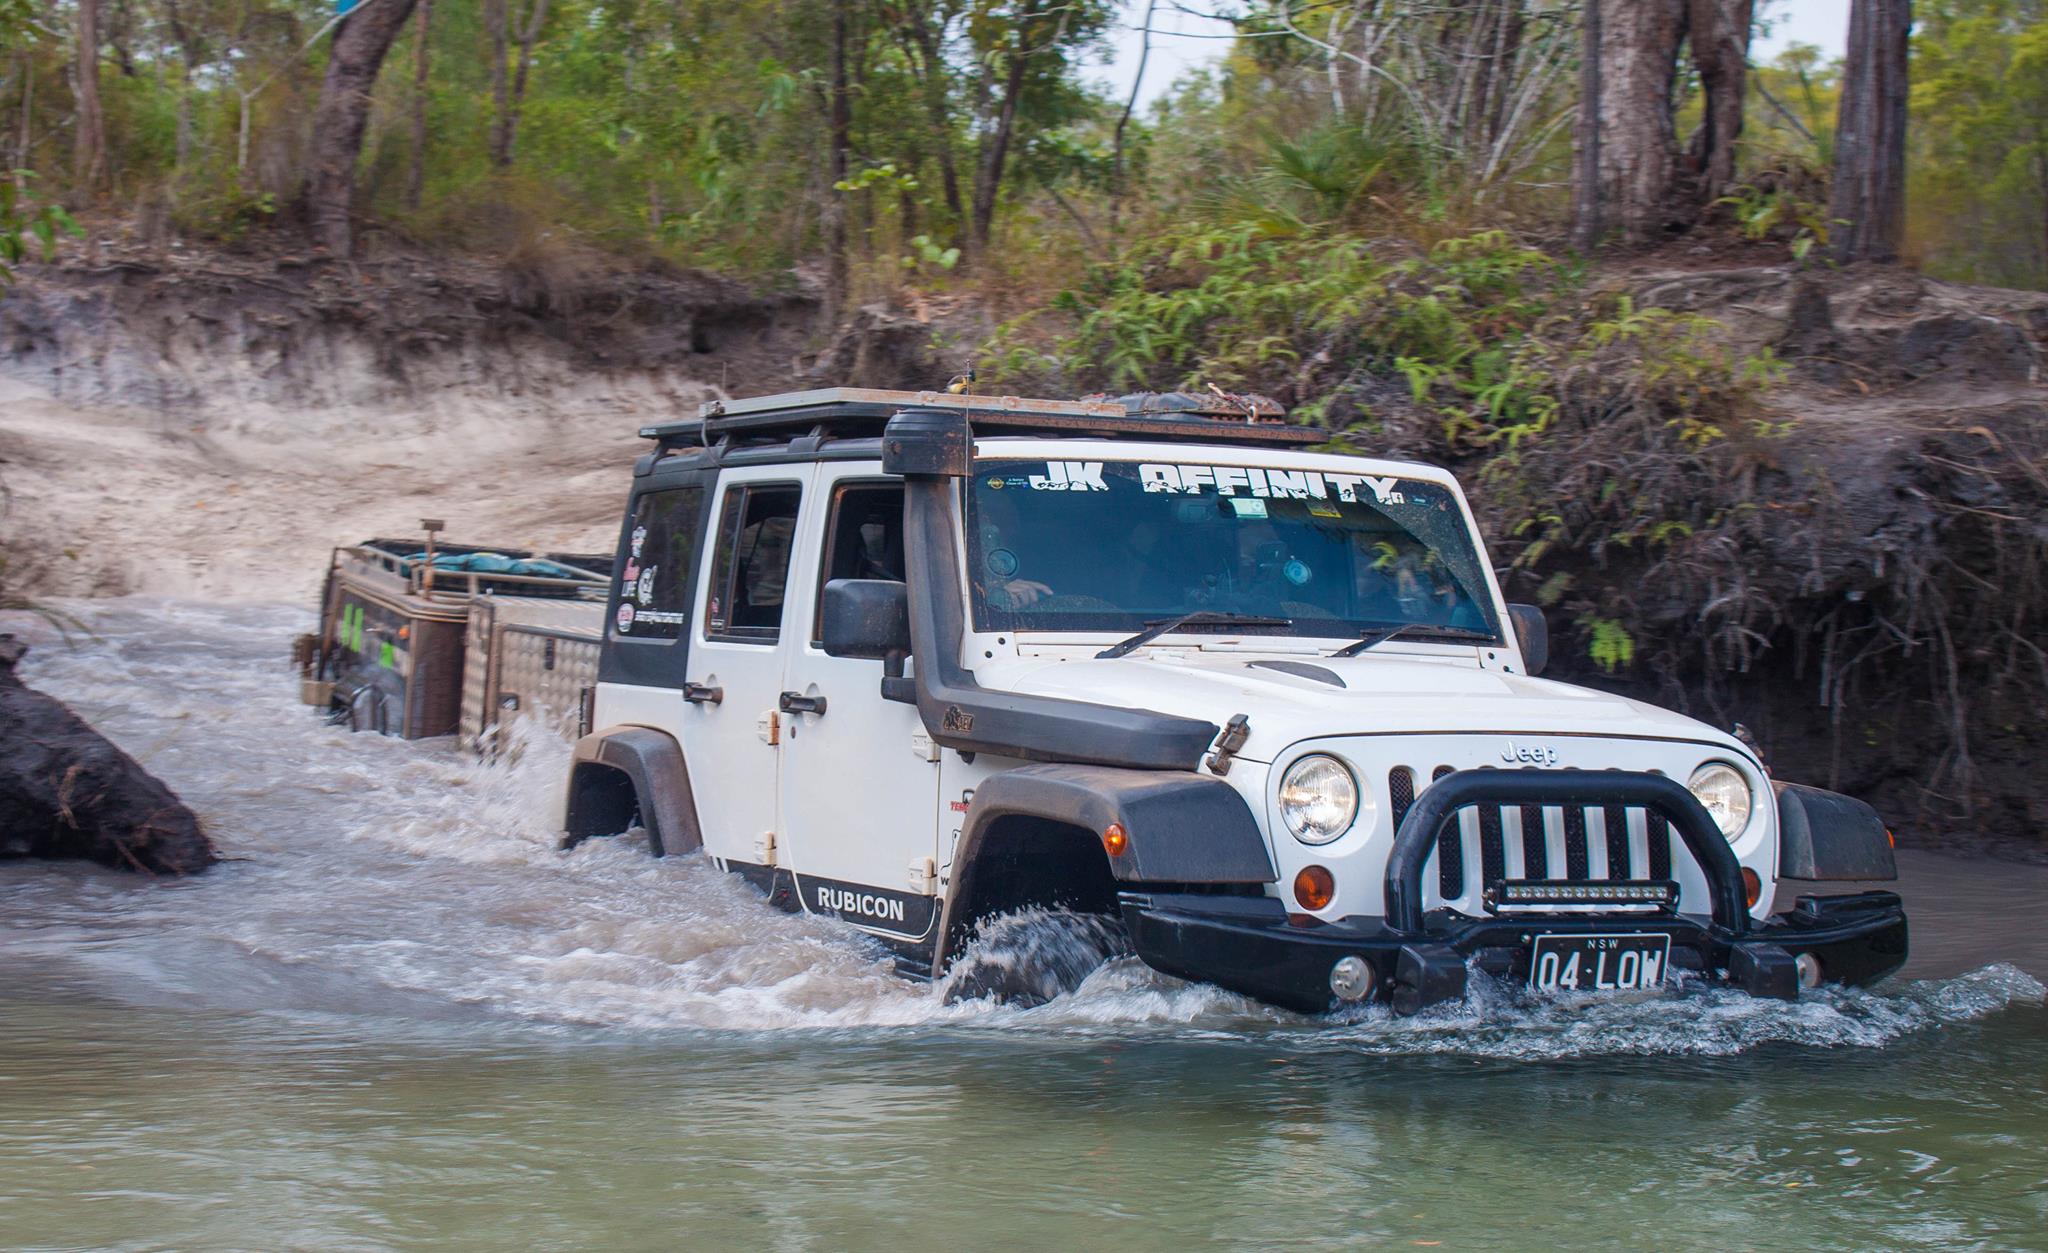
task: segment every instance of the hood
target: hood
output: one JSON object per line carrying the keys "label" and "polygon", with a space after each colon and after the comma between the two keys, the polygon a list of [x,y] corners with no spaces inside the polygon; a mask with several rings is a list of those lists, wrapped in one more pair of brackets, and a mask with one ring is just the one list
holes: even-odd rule
{"label": "hood", "polygon": [[1026,657],[985,664],[978,676],[987,687],[1205,719],[1220,725],[1236,713],[1248,716],[1251,735],[1239,756],[1268,762],[1290,744],[1308,738],[1377,733],[1452,733],[1561,734],[1676,740],[1713,744],[1750,757],[1733,737],[1699,721],[1632,699],[1546,680],[1482,669],[1468,661],[1377,651],[1352,658],[1165,649],[1115,659]]}

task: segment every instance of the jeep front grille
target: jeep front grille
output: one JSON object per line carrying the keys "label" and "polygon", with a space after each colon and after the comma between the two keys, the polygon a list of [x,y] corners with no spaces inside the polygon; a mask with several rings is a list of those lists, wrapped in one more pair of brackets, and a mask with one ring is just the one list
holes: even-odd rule
{"label": "jeep front grille", "polygon": [[[1509,879],[1509,838],[1519,847],[1521,866],[1516,878],[1565,882],[1659,882],[1672,880],[1672,831],[1662,815],[1616,806],[1478,805],[1468,810],[1439,834],[1435,856],[1438,894],[1446,902],[1456,902],[1467,895],[1467,864],[1476,863],[1482,891]],[[1390,770],[1387,781],[1393,827],[1397,830],[1417,799],[1417,768],[1398,766]],[[1454,772],[1452,766],[1438,765],[1429,772],[1432,783]],[[1630,827],[1637,826],[1645,837],[1640,851],[1631,847]],[[1593,850],[1598,843],[1602,872],[1595,877]],[[1550,835],[1554,828],[1562,832],[1561,851]]]}

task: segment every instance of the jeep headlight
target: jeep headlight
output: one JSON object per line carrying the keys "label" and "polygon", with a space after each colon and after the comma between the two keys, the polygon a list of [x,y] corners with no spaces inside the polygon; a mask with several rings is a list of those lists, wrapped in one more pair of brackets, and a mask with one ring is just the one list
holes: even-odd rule
{"label": "jeep headlight", "polygon": [[1297,760],[1283,775],[1278,795],[1279,810],[1284,823],[1296,839],[1311,846],[1327,844],[1343,835],[1353,824],[1360,812],[1361,792],[1353,774],[1342,762],[1328,755],[1313,754]]}
{"label": "jeep headlight", "polygon": [[1749,783],[1739,771],[1726,763],[1710,762],[1697,769],[1688,780],[1688,788],[1707,811],[1724,837],[1732,839],[1747,826],[1751,813],[1753,802]]}

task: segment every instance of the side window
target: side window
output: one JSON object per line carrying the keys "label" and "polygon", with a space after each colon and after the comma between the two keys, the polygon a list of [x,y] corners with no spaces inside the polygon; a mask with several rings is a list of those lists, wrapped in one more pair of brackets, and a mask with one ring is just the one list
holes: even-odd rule
{"label": "side window", "polygon": [[[903,534],[904,488],[900,481],[884,483],[842,483],[834,488],[823,562],[816,592],[821,599],[825,582],[835,579],[905,579]],[[820,643],[821,614],[813,614],[812,643]]]}
{"label": "side window", "polygon": [[679,639],[688,624],[690,584],[700,546],[704,490],[697,486],[644,493],[636,501],[625,563],[620,569],[620,592],[614,625],[617,636],[650,639]]}
{"label": "side window", "polygon": [[706,638],[738,642],[771,643],[778,638],[801,491],[797,485],[779,484],[741,484],[728,488],[721,513],[714,563],[706,604]]}

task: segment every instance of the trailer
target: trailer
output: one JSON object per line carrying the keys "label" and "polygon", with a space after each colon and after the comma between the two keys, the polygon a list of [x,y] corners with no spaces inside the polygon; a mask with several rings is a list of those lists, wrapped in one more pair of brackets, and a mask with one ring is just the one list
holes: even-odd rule
{"label": "trailer", "polygon": [[377,538],[333,550],[321,595],[319,629],[294,644],[303,701],[353,729],[413,739],[459,734],[465,744],[489,751],[512,719],[539,716],[554,730],[572,733],[596,679],[598,650],[612,557],[438,542],[439,524],[427,519],[427,539]]}
{"label": "trailer", "polygon": [[602,641],[603,602],[483,593],[470,601],[463,668],[460,734],[464,743],[493,754],[516,721],[538,719],[544,729],[570,739],[587,733]]}

